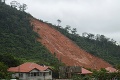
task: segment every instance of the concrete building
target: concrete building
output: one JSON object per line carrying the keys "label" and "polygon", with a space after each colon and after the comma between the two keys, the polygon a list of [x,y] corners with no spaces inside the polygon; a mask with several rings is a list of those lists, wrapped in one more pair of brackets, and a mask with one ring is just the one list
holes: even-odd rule
{"label": "concrete building", "polygon": [[52,80],[52,70],[47,66],[41,66],[35,63],[28,62],[26,63],[25,63],[21,65],[16,67],[12,67],[8,69],[8,71],[13,73],[12,76],[12,78],[19,78],[21,80]]}

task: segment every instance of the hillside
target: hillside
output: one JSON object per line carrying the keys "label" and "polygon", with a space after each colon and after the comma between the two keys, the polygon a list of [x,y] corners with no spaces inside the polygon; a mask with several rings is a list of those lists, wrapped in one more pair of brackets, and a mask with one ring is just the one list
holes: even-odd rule
{"label": "hillside", "polygon": [[[31,62],[36,62],[40,64],[43,64],[56,67],[60,65],[61,64],[58,60],[58,59],[53,56],[42,44],[36,41],[36,38],[39,37],[37,33],[33,31],[33,26],[31,26],[30,22],[29,17],[33,17],[32,16],[24,12],[20,11],[15,8],[13,8],[8,5],[2,3],[2,5],[0,2],[0,62],[2,62],[8,66],[8,67],[13,66],[19,65],[20,64],[19,61],[24,62],[33,61]],[[15,61],[16,59],[16,63]],[[13,64],[14,63],[16,64]]]}
{"label": "hillside", "polygon": [[90,54],[83,50],[72,41],[68,38],[52,27],[45,23],[41,21],[34,19],[32,19],[31,22],[33,24],[34,28],[33,28],[35,32],[36,32],[42,37],[37,40],[47,47],[54,56],[55,54],[57,58],[67,65],[72,66],[82,66],[88,68],[96,69],[105,68],[112,65],[110,65],[110,64],[101,59]]}
{"label": "hillside", "polygon": [[[54,26],[38,20],[36,19],[32,19],[30,22],[31,15],[24,12],[23,12],[4,4],[1,4],[0,7],[0,54],[4,55],[8,54],[14,58],[15,56],[15,59],[21,60],[24,62],[29,61],[33,61],[38,63],[42,63],[47,65],[59,67],[57,66],[61,65],[60,61],[61,61],[67,65],[77,65],[95,69],[95,68],[99,69],[100,68],[104,68],[112,65],[104,61],[104,60],[108,61],[109,63],[110,59],[109,58],[106,60],[106,56],[104,57],[100,57],[104,59],[99,59],[93,50],[92,51],[93,47],[88,47],[95,43],[91,43],[93,40],[92,41],[86,38],[85,39],[75,35],[74,36],[73,34],[71,39],[71,35],[66,35],[66,33],[64,29],[60,28],[58,29],[59,31],[56,30]],[[104,50],[99,47],[100,51],[99,49],[98,53],[102,53],[104,56],[103,52]],[[111,61],[112,63],[116,61],[117,63],[117,61],[118,56],[113,62]],[[110,54],[110,58],[115,57]],[[113,48],[115,50],[113,51],[119,52],[119,51]],[[85,48],[86,44],[88,49]],[[79,43],[84,43],[83,45]],[[63,33],[61,32],[65,32],[65,34]],[[86,43],[90,43],[89,45]],[[100,44],[96,44],[94,45],[98,45]],[[113,43],[112,45],[109,47],[113,46]],[[95,50],[98,50],[95,48],[94,46]],[[112,48],[109,48],[109,49],[110,50]],[[116,48],[119,49],[119,47]],[[115,54],[118,55],[118,54],[119,53]],[[1,59],[3,59],[2,56]],[[12,63],[11,61],[10,65]],[[58,60],[59,58],[59,62]]]}
{"label": "hillside", "polygon": [[106,38],[104,36],[96,37],[99,39],[93,39],[93,35],[91,38],[89,35],[85,37],[86,36],[79,36],[79,35],[74,33],[74,34],[69,33],[67,30],[59,26],[52,25],[52,24],[41,21],[34,18],[29,14],[23,11],[20,11],[4,3],[0,4],[0,79],[6,78],[10,78],[11,74],[7,72],[8,67],[18,66],[19,65],[25,62],[35,62],[39,64],[44,64],[50,66],[54,69],[53,72],[53,77],[58,78],[58,67],[62,65],[78,66],[82,66],[86,68],[90,68],[95,69],[105,68],[109,66],[113,66],[110,64],[116,63],[120,64],[120,56],[119,58],[120,47],[119,45],[117,46],[114,41],[110,41]]}
{"label": "hillside", "polygon": [[[69,25],[64,28],[53,25],[50,23],[46,23],[50,26],[53,27],[57,30],[61,32],[60,33],[64,34],[66,36],[75,43],[81,48],[87,52],[94,55],[95,56],[96,56],[103,59],[108,62],[114,66],[119,65],[120,63],[120,52],[119,54],[120,50],[120,45],[117,45],[117,42],[113,39],[111,39],[103,35],[97,34],[96,35],[94,34],[85,32],[81,34],[83,35],[80,36],[80,35],[75,32],[77,32],[76,28],[71,29]],[[70,32],[72,33],[69,33]]]}

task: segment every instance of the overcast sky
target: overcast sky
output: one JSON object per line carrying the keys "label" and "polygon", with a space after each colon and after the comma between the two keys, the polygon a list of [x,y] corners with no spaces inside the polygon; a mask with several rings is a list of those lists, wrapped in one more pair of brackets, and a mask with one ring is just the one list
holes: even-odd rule
{"label": "overcast sky", "polygon": [[[47,21],[53,24],[57,24],[57,19],[59,19],[63,22],[61,22],[61,26],[66,27],[64,26],[69,25],[73,28],[77,28],[77,33],[81,35],[84,32],[96,34],[101,34],[106,36],[107,37],[112,39],[112,38],[119,43],[120,43],[120,0],[15,0],[18,2],[22,4],[23,3],[27,4],[28,7],[29,8],[25,11],[31,14],[35,17],[39,19],[42,19],[43,21]],[[6,0],[6,3],[9,4],[10,4],[11,1],[14,1],[12,0]]]}

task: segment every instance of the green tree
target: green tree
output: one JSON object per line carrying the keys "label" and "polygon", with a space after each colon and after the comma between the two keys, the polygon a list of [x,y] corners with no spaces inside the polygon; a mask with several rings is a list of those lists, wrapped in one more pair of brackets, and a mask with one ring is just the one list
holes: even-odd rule
{"label": "green tree", "polygon": [[0,79],[6,79],[10,77],[8,72],[7,71],[8,68],[4,63],[0,62]]}
{"label": "green tree", "polygon": [[77,30],[78,29],[74,28],[71,30],[72,34],[76,34]]}
{"label": "green tree", "polygon": [[6,0],[0,0],[0,3],[4,3],[5,5]]}
{"label": "green tree", "polygon": [[95,70],[93,71],[93,75],[92,76],[96,79],[100,80],[104,80],[108,79],[108,72],[107,74],[108,71],[103,68],[102,67],[99,71]]}
{"label": "green tree", "polygon": [[117,64],[116,66],[117,72],[116,73],[116,77],[120,79],[120,64]]}
{"label": "green tree", "polygon": [[57,21],[58,23],[59,28],[60,26],[61,20],[59,19]]}
{"label": "green tree", "polygon": [[68,33],[70,29],[71,30],[70,28],[72,27],[68,25],[65,26],[67,27],[64,28]]}
{"label": "green tree", "polygon": [[27,9],[27,5],[25,4],[23,4],[19,6],[19,10],[21,11],[25,11]]}
{"label": "green tree", "polygon": [[17,8],[17,7],[19,3],[16,1],[11,1],[10,3],[11,7],[16,8]]}
{"label": "green tree", "polygon": [[0,54],[0,61],[2,62],[9,67],[14,67],[19,65],[20,63],[20,61],[16,58],[13,56],[9,54]]}
{"label": "green tree", "polygon": [[119,73],[120,71],[120,64],[118,64],[117,63],[116,68],[118,71]]}
{"label": "green tree", "polygon": [[74,80],[83,80],[81,75],[73,75],[72,78]]}

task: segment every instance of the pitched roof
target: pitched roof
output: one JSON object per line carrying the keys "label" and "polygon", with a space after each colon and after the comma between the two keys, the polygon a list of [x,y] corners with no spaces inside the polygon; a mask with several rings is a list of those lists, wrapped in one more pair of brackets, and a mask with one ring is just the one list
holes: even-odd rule
{"label": "pitched roof", "polygon": [[81,69],[81,73],[77,73],[80,74],[92,74],[92,72],[82,67]]}
{"label": "pitched roof", "polygon": [[92,72],[84,68],[82,68],[82,73],[80,74],[92,74]]}
{"label": "pitched roof", "polygon": [[114,68],[112,67],[109,67],[105,68],[107,71],[112,72],[116,72],[118,71]]}
{"label": "pitched roof", "polygon": [[50,67],[45,66],[41,66],[35,63],[27,62],[28,63],[21,64],[21,65],[16,67],[12,67],[7,70],[10,72],[29,72],[34,69],[39,69],[37,70],[44,71],[46,70]]}

